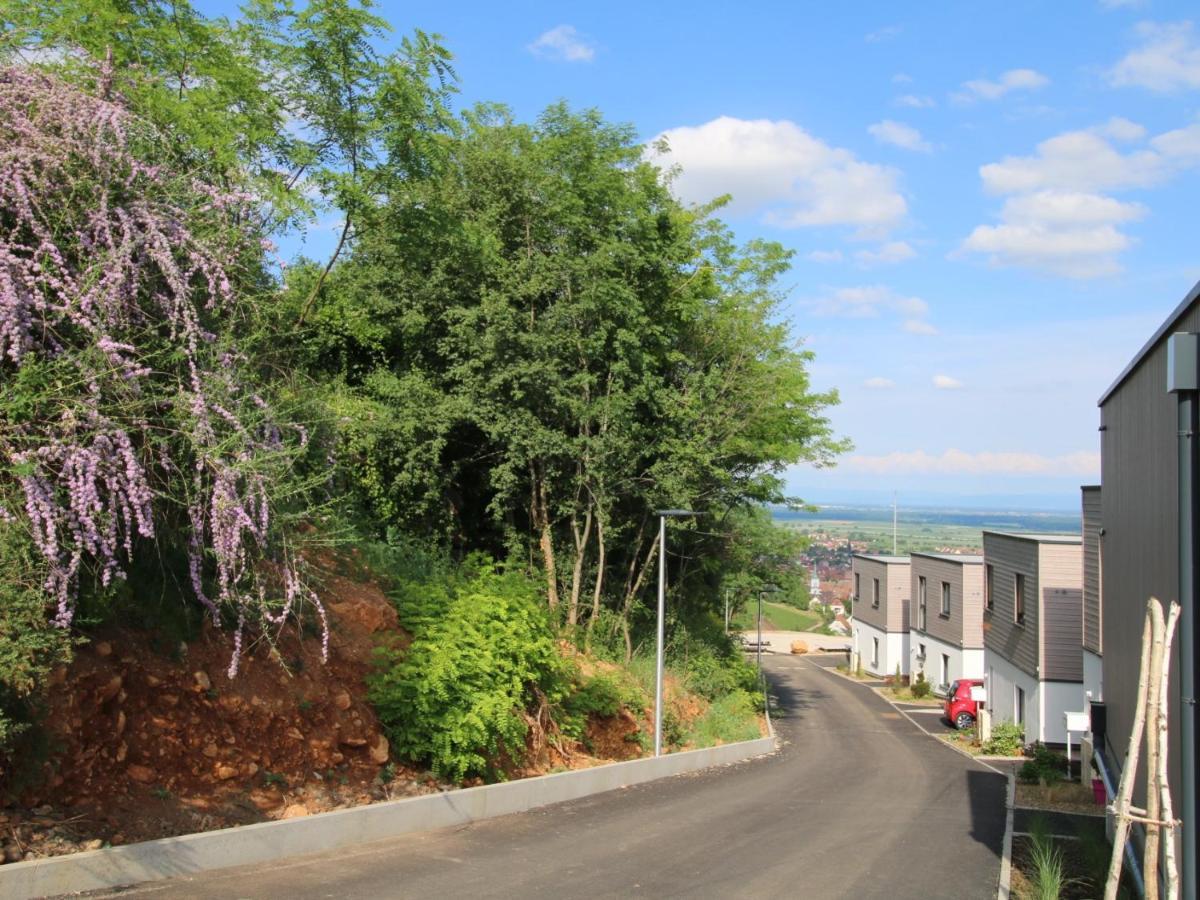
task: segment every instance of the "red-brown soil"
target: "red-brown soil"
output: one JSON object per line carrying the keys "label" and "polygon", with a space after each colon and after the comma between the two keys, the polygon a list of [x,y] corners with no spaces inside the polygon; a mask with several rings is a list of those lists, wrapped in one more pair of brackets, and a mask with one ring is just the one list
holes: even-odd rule
{"label": "red-brown soil", "polygon": [[[142,629],[115,626],[96,634],[52,680],[45,726],[50,747],[36,782],[0,811],[0,863],[312,813],[445,789],[425,771],[390,761],[388,744],[365,695],[374,647],[383,642],[406,644],[408,639],[382,589],[350,559],[326,554],[313,561],[331,623],[330,660],[321,663],[320,638],[288,626],[272,641],[260,639],[247,646],[236,678],[227,678],[233,643],[231,634],[208,626],[191,642],[163,648]],[[584,748],[535,726],[526,765],[505,767],[513,778],[643,756],[637,733],[651,728],[643,710],[590,721]],[[681,719],[696,711],[679,709]]]}

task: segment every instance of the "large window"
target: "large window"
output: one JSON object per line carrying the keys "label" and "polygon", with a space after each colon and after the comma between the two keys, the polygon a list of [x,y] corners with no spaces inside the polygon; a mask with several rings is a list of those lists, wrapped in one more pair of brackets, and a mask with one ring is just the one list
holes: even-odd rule
{"label": "large window", "polygon": [[1014,620],[1016,624],[1023,625],[1025,621],[1025,575],[1017,573],[1014,579]]}
{"label": "large window", "polygon": [[918,629],[922,631],[926,630],[927,594],[927,585],[925,576],[918,576],[918,618],[917,625]]}
{"label": "large window", "polygon": [[989,611],[994,610],[994,571],[992,565],[988,564],[985,567],[984,592],[984,601],[985,609]]}
{"label": "large window", "polygon": [[872,578],[872,594],[871,603],[872,607],[877,608],[880,606],[880,580],[877,578]]}
{"label": "large window", "polygon": [[951,587],[949,583],[945,582],[941,582],[941,615],[949,618],[951,610]]}

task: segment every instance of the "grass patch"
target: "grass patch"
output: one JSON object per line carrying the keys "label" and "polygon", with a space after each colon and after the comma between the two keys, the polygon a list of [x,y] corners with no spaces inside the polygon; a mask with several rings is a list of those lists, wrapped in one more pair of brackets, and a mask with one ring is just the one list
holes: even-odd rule
{"label": "grass patch", "polygon": [[712,702],[704,714],[695,720],[686,737],[686,742],[696,749],[756,739],[762,736],[754,696],[744,691],[736,691]]}
{"label": "grass patch", "polygon": [[[779,603],[763,602],[763,627],[786,631],[813,631],[819,629],[823,623],[822,617],[815,613]],[[757,602],[752,600],[732,619],[731,627],[749,633],[754,633],[757,626]]]}
{"label": "grass patch", "polygon": [[[1043,820],[1033,820],[1029,836],[1017,835],[1013,842],[1011,893],[1019,900],[1042,900],[1048,898],[1067,900],[1081,900],[1102,896],[1111,850],[1101,820],[1080,829],[1076,840],[1064,840],[1053,837]],[[1127,900],[1136,896],[1124,876],[1117,897]]]}

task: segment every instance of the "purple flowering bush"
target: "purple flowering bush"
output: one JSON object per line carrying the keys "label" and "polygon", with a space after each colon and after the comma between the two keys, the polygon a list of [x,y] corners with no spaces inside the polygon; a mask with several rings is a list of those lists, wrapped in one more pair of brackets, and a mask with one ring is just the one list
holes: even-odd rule
{"label": "purple flowering bush", "polygon": [[[296,463],[309,439],[303,427],[282,423],[236,340],[247,326],[246,297],[265,296],[264,243],[250,224],[258,219],[252,197],[172,171],[157,135],[119,102],[90,95],[42,73],[0,68],[0,543],[27,546],[46,619],[65,631],[71,625],[82,590],[102,592],[127,577],[138,554],[155,554],[156,543],[171,542],[185,547],[190,571],[179,573],[216,624],[231,623],[235,642],[228,675],[235,676],[247,629],[268,634],[308,605],[322,624],[323,652],[329,651],[324,609],[304,580],[302,561],[279,514],[280,498],[295,494]],[[0,605],[12,602],[7,589],[0,589]]]}

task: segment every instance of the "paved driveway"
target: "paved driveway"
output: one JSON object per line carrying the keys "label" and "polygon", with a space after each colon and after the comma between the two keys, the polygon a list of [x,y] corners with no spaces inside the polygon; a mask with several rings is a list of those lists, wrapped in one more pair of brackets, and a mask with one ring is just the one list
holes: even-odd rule
{"label": "paved driveway", "polygon": [[165,898],[213,898],[636,897],[958,898],[995,898],[1004,823],[1004,778],[928,738],[874,694],[798,657],[770,657],[766,660],[780,711],[776,722],[784,746],[776,755],[458,828],[407,836],[345,852],[159,883],[127,892]]}

